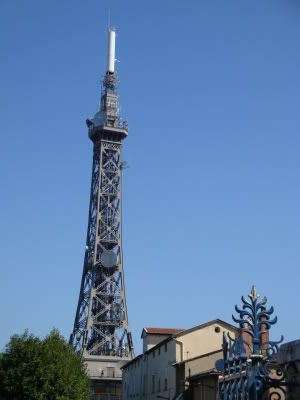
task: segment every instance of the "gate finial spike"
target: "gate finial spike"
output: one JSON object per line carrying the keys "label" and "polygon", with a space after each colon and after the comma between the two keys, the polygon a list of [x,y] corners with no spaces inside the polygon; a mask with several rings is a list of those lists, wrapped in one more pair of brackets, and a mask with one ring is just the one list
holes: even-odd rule
{"label": "gate finial spike", "polygon": [[250,296],[254,301],[258,299],[260,296],[257,291],[254,285],[253,284],[250,294]]}

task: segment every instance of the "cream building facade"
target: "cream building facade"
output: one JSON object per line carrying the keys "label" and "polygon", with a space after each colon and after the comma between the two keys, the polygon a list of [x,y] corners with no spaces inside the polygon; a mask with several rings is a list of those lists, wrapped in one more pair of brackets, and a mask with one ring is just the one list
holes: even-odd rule
{"label": "cream building facade", "polygon": [[216,360],[223,357],[221,351],[223,332],[229,332],[233,337],[238,334],[238,330],[233,326],[221,320],[217,319],[187,330],[177,329],[155,328],[144,328],[141,336],[143,340],[143,353],[132,360],[123,366],[123,377],[122,400],[133,399],[154,400],[161,399],[170,400],[182,397],[182,393],[186,390],[192,377],[196,375],[208,373],[214,374],[214,365]]}

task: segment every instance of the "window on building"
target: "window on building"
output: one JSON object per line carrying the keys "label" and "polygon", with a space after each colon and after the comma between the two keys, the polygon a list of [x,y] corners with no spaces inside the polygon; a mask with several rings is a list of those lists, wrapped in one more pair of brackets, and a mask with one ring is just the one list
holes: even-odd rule
{"label": "window on building", "polygon": [[111,386],[110,393],[114,395],[116,394],[116,386],[113,384],[111,384]]}
{"label": "window on building", "polygon": [[156,392],[155,391],[155,375],[152,375],[152,393]]}
{"label": "window on building", "polygon": [[153,359],[155,356],[155,349],[152,354],[153,354]]}
{"label": "window on building", "polygon": [[165,352],[167,352],[167,343],[165,343],[164,348],[165,348]]}
{"label": "window on building", "polygon": [[144,375],[143,380],[143,395],[146,395],[146,383],[147,375]]}
{"label": "window on building", "polygon": [[161,391],[160,382],[160,377],[158,380],[158,386],[157,391],[160,392]]}
{"label": "window on building", "polygon": [[167,378],[165,378],[164,383],[164,390],[167,390],[168,388],[168,382]]}
{"label": "window on building", "polygon": [[160,352],[161,350],[159,346],[158,351],[158,355],[160,355]]}

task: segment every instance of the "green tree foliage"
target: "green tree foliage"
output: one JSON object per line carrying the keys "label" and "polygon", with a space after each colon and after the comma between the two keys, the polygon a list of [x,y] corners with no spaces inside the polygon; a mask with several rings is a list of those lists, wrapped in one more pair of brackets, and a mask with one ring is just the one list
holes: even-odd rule
{"label": "green tree foliage", "polygon": [[0,400],[87,400],[89,397],[89,383],[82,357],[74,352],[72,348],[67,344],[57,330],[53,330],[43,341],[26,331],[22,336],[12,336],[6,347],[6,351],[0,356]]}

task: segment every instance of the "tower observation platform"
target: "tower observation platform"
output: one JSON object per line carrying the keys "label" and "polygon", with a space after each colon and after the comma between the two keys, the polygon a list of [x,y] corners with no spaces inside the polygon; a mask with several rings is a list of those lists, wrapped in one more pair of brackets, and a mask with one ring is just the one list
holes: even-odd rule
{"label": "tower observation platform", "polygon": [[102,83],[102,91],[99,111],[93,117],[87,119],[88,133],[89,137],[93,143],[93,160],[86,246],[79,296],[74,325],[70,339],[70,343],[75,350],[82,353],[87,366],[87,370],[91,380],[91,400],[118,400],[121,396],[122,366],[134,357],[132,337],[128,327],[128,321],[124,279],[122,241],[122,171],[124,164],[122,160],[122,142],[128,135],[128,123],[119,117],[118,96],[118,82],[115,70],[115,32],[112,28],[108,30],[108,47],[107,70]]}

